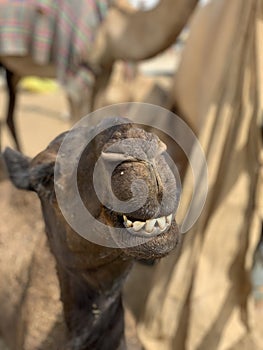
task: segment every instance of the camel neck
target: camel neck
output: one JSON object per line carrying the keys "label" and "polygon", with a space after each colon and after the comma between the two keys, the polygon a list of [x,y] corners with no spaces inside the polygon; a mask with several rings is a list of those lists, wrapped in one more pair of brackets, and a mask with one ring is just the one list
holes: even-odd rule
{"label": "camel neck", "polygon": [[[89,58],[90,62],[107,66],[111,60],[124,59],[137,61],[152,57],[171,46],[174,42],[186,23],[198,1],[199,0],[161,0],[159,4],[154,9],[147,11],[140,11],[132,12],[121,9],[117,6],[111,10],[101,29],[102,33],[100,39],[95,47],[94,52]],[[101,39],[105,37],[104,41]]]}
{"label": "camel neck", "polygon": [[124,315],[121,296],[122,283],[116,283],[106,290],[98,290],[93,287],[86,281],[85,274],[81,277],[72,274],[58,266],[58,272],[61,289],[61,298],[63,303],[65,318],[69,332],[69,348],[86,350],[91,349],[111,349],[113,350],[123,348],[124,340]]}
{"label": "camel neck", "polygon": [[125,349],[120,345],[124,343],[124,331],[123,310],[121,296],[121,289],[125,278],[132,264],[131,260],[123,258],[119,249],[112,249],[96,245],[82,238],[71,229],[64,219],[55,203],[51,206],[47,200],[42,198],[42,208],[46,226],[46,230],[51,250],[56,260],[57,269],[61,292],[61,298],[63,305],[65,321],[69,332],[69,349],[80,350],[88,350],[105,349],[114,350]]}

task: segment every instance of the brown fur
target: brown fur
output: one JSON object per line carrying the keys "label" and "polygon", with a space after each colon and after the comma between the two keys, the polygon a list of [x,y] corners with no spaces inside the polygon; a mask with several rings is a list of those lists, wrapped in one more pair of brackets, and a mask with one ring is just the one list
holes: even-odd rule
{"label": "brown fur", "polygon": [[[8,334],[7,339],[11,349],[56,349],[60,340],[59,349],[125,349],[124,335],[123,311],[121,297],[121,288],[124,280],[131,267],[133,258],[153,259],[162,257],[175,247],[178,241],[178,230],[175,221],[168,231],[153,238],[141,245],[124,249],[103,247],[90,242],[80,236],[68,225],[59,209],[54,191],[53,176],[54,163],[57,152],[64,135],[62,135],[53,141],[47,149],[31,160],[14,151],[7,150],[4,155],[11,179],[18,187],[35,191],[40,197],[49,245],[54,256],[54,260],[47,246],[45,237],[40,235],[35,238],[35,243],[31,247],[30,261],[34,261],[26,275],[25,282],[21,284],[20,293],[17,297],[17,302],[12,304],[13,318],[16,322],[7,319],[6,326],[2,325],[2,332]],[[114,213],[105,208],[96,200],[91,189],[92,181],[90,177],[92,165],[98,155],[117,140],[135,136],[149,141],[159,142],[155,136],[135,127],[131,123],[110,128],[105,132],[99,134],[84,152],[79,163],[78,174],[79,190],[86,205],[99,221],[106,222],[111,226],[118,225],[118,213]],[[152,182],[151,177],[158,172],[158,161],[162,167],[162,172],[167,172],[161,156],[156,156],[158,160],[155,172],[147,168],[147,164],[140,161],[127,162],[130,167],[125,183],[117,173],[122,170],[122,165],[116,168],[113,190],[122,189],[118,196],[129,188],[130,176],[144,176],[150,187],[150,195],[142,209],[131,215],[144,219],[150,218],[152,214],[165,215],[174,210],[175,198],[169,198],[167,205],[161,207],[156,200],[165,187],[156,187],[156,182]],[[57,293],[58,288],[55,270],[57,270],[63,307],[63,314]],[[11,324],[15,324],[15,335],[12,336]],[[43,328],[46,323],[50,325],[49,332]],[[175,185],[167,174],[167,182]],[[146,154],[159,150],[154,148]],[[139,147],[138,152],[145,152]],[[38,341],[41,334],[43,341]],[[48,319],[53,319],[49,324]],[[19,305],[19,310],[15,305]]]}

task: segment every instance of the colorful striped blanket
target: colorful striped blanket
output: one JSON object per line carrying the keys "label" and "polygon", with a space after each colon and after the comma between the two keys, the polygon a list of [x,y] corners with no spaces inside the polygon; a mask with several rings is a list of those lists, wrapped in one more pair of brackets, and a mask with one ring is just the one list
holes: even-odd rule
{"label": "colorful striped blanket", "polygon": [[112,0],[14,0],[0,0],[0,55],[17,55],[17,56],[30,54],[37,63],[44,65],[49,62],[54,62],[57,67],[57,74],[59,81],[65,85],[69,83],[75,85],[76,89],[81,89],[85,86],[91,86],[94,78],[92,73],[88,69],[81,66],[83,56],[87,56],[94,40],[96,29],[103,20]]}

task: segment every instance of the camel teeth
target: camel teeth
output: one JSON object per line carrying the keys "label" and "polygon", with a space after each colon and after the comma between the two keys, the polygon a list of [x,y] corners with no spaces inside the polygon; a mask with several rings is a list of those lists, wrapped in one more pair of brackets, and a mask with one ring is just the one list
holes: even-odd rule
{"label": "camel teeth", "polygon": [[162,217],[157,219],[157,222],[159,226],[161,229],[162,231],[166,226],[166,220],[165,216]]}
{"label": "camel teeth", "polygon": [[123,215],[124,225],[129,228],[133,226],[133,222],[128,219],[127,218],[125,215]]}
{"label": "camel teeth", "polygon": [[127,227],[132,227],[133,226],[133,222],[129,220],[127,220],[126,225],[127,223]]}
{"label": "camel teeth", "polygon": [[133,230],[137,232],[138,231],[144,227],[145,223],[146,222],[136,221],[133,223]]}
{"label": "camel teeth", "polygon": [[155,233],[157,234],[162,232],[171,225],[173,216],[173,214],[170,214],[170,215],[157,218],[150,219],[145,221],[136,221],[134,222],[128,219],[126,215],[123,215],[124,225],[126,228],[130,228],[131,229],[135,232],[137,232],[141,230],[146,234]]}
{"label": "camel teeth", "polygon": [[156,219],[150,219],[152,220],[147,220],[146,222],[145,231],[149,233],[151,233],[153,231],[156,221]]}
{"label": "camel teeth", "polygon": [[170,215],[166,217],[166,222],[167,220],[168,225],[170,225],[172,221],[172,214],[170,214]]}

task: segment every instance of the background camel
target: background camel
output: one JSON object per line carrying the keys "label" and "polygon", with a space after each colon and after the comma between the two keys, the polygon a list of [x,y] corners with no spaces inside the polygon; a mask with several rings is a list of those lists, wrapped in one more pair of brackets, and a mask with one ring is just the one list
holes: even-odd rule
{"label": "background camel", "polygon": [[[65,77],[61,76],[61,61],[60,56],[64,54],[57,50],[57,57],[53,57],[49,52],[52,48],[49,37],[45,38],[49,44],[45,50],[41,48],[39,52],[35,49],[25,55],[20,52],[16,53],[17,49],[15,45],[5,48],[5,44],[0,51],[0,63],[6,68],[9,99],[6,122],[19,149],[19,143],[14,120],[14,111],[16,99],[16,86],[22,76],[33,75],[44,77],[53,77],[58,75],[60,79],[65,84],[67,89],[70,109],[70,114],[74,121],[85,115],[94,108],[95,96],[102,96],[108,84],[114,62],[120,58],[125,53],[131,57],[131,61],[137,61],[151,57],[169,47],[175,40],[186,23],[198,0],[175,0],[161,0],[159,5],[151,11],[144,12],[128,10],[127,4],[118,3],[110,10],[106,26],[99,31],[94,49],[93,44],[95,32],[101,24],[101,20],[105,15],[105,0],[94,1],[93,6],[82,11],[82,15],[89,11],[94,11],[86,18],[79,17],[76,25],[83,24],[84,20],[92,22],[94,17],[97,26],[92,23],[89,35],[86,40],[86,44],[81,43],[79,52],[74,48],[76,56],[65,65],[76,75],[75,79],[65,81]],[[54,35],[54,13],[63,13],[63,7],[55,10],[52,2],[48,5],[36,0],[34,5],[30,2],[27,11],[37,18],[34,24],[35,29],[31,28],[31,32],[45,29],[50,36]],[[4,24],[5,18],[4,14],[12,10],[12,5],[17,10],[20,5],[23,16],[25,4],[10,4],[8,1],[6,5],[1,3],[2,20]],[[79,2],[77,8],[72,1],[71,13],[84,6],[84,2]],[[95,11],[100,6],[104,9],[102,14]],[[64,42],[63,33],[60,33],[59,41]],[[37,36],[31,40],[38,43]],[[136,40],[140,32],[140,41]],[[23,51],[30,49],[23,46]],[[31,23],[25,23],[26,28]],[[3,36],[4,41],[9,39]],[[57,62],[58,67],[53,66]],[[62,22],[61,26],[66,25]],[[110,29],[110,35],[107,34]],[[49,56],[53,58],[50,61]]]}
{"label": "background camel", "polygon": [[[175,221],[168,221],[163,225],[151,217],[169,217],[176,209],[176,182],[162,155],[164,145],[154,136],[134,127],[129,123],[119,126],[120,119],[115,119],[107,130],[96,137],[82,154],[78,170],[78,183],[83,200],[96,219],[108,225],[108,235],[112,226],[124,227],[123,214],[107,210],[95,197],[92,183],[93,165],[102,151],[106,154],[105,163],[116,161],[116,156],[121,157],[120,153],[107,153],[107,148],[122,140],[137,137],[147,141],[147,149],[137,148],[144,160],[132,158],[131,162],[126,160],[134,156],[133,149],[125,153],[126,161],[117,167],[113,177],[113,190],[121,201],[131,195],[127,186],[137,178],[143,176],[149,187],[149,197],[144,205],[129,215],[129,220],[135,221],[129,230],[137,230],[132,233],[125,232],[133,239],[139,234],[144,236],[143,243],[135,246],[119,248],[111,248],[97,245],[86,240],[73,231],[62,215],[55,197],[53,178],[54,164],[58,149],[65,135],[59,136],[42,152],[32,160],[7,148],[4,155],[11,179],[17,187],[35,191],[40,196],[48,240],[54,260],[47,246],[45,235],[35,235],[34,230],[38,231],[39,219],[34,212],[34,225],[26,237],[20,237],[20,231],[8,235],[9,224],[1,232],[2,246],[6,253],[1,255],[2,263],[8,264],[9,259],[17,255],[17,248],[21,250],[18,259],[6,269],[2,269],[2,279],[7,281],[2,287],[0,299],[3,303],[1,323],[1,331],[11,349],[55,349],[59,347],[65,349],[124,349],[123,328],[123,313],[120,293],[123,281],[131,266],[132,260],[137,258],[148,259],[159,258],[170,252],[178,244],[179,234]],[[82,137],[86,138],[87,131],[78,129],[71,136],[77,142]],[[148,220],[146,226],[138,231],[135,227],[136,220]],[[158,188],[153,178],[154,174],[160,173],[160,165],[163,173],[158,178]],[[9,299],[10,287],[17,283],[16,292]],[[101,173],[103,184],[108,183],[107,179],[108,173]],[[153,237],[147,233],[151,222],[151,230],[159,234]],[[65,186],[64,191],[70,192],[61,173],[61,183]],[[162,206],[157,200],[160,196],[166,198]],[[150,166],[153,156],[157,168]],[[59,300],[59,289],[58,280],[60,285],[62,304]],[[23,247],[28,248],[27,254],[23,253]],[[23,222],[25,211],[20,218]],[[30,239],[32,233],[35,239]],[[102,128],[105,123],[97,127]],[[9,245],[8,236],[11,241]],[[55,270],[58,272],[58,279]],[[21,238],[23,242],[19,244]]]}

